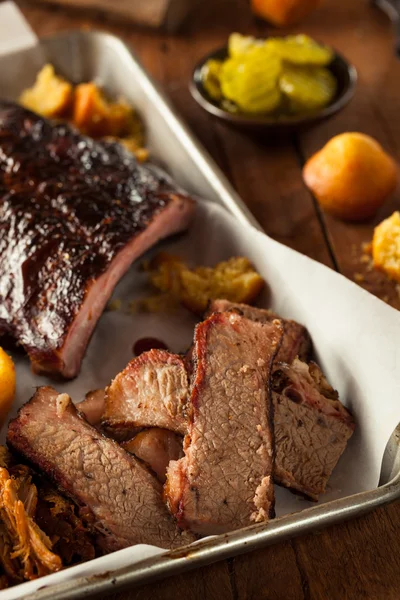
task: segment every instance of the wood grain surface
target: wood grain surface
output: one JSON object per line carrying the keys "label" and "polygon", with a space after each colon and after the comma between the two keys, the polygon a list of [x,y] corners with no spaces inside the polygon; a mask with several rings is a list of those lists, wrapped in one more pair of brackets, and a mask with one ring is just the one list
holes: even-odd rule
{"label": "wood grain surface", "polygon": [[[369,291],[400,309],[399,288],[371,269],[362,257],[361,244],[370,240],[374,224],[400,207],[399,189],[384,206],[373,222],[347,225],[321,212],[302,182],[301,167],[305,160],[331,137],[339,132],[355,130],[374,135],[396,158],[400,160],[400,61],[395,58],[392,27],[387,18],[366,0],[326,0],[302,25],[281,32],[303,31],[335,47],[356,65],[359,73],[359,81],[355,98],[341,114],[300,135],[277,139],[266,134],[254,139],[211,120],[192,100],[188,91],[188,81],[195,62],[207,52],[224,43],[232,30],[263,36],[275,30],[251,16],[246,1],[229,0],[216,3],[210,0],[194,10],[182,33],[174,37],[143,30],[130,26],[109,23],[105,17],[96,20],[79,12],[21,2],[20,6],[35,31],[42,36],[73,28],[101,28],[115,33],[134,48],[147,69],[163,86],[195,133],[225,172],[267,233],[276,239],[355,279]],[[395,503],[357,520],[169,579],[109,597],[120,600],[171,600],[176,599],[209,600],[400,600],[400,503]]]}

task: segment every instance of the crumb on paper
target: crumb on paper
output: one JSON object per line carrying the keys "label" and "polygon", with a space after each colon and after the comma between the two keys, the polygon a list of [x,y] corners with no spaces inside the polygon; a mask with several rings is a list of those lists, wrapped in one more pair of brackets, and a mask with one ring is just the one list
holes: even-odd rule
{"label": "crumb on paper", "polygon": [[171,313],[175,312],[179,304],[176,298],[167,293],[163,294],[152,295],[142,299],[133,300],[129,302],[129,313],[133,315],[140,313]]}
{"label": "crumb on paper", "polygon": [[217,264],[213,267],[200,266],[191,269],[181,258],[167,253],[160,253],[144,268],[148,274],[151,285],[163,294],[167,294],[193,312],[200,315],[204,313],[210,301],[221,298],[236,302],[250,303],[254,301],[264,286],[264,281],[247,258],[243,257],[235,257]]}
{"label": "crumb on paper", "polygon": [[107,305],[106,310],[110,312],[120,311],[122,306],[122,301],[119,299],[112,299]]}

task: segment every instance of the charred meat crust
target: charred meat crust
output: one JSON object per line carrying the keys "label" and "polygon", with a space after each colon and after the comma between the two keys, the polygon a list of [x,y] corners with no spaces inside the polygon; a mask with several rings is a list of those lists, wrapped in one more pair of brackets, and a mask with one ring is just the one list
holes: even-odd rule
{"label": "charred meat crust", "polygon": [[[113,288],[134,259],[161,238],[186,228],[193,212],[194,202],[176,190],[167,179],[147,166],[138,164],[134,157],[116,143],[91,141],[66,124],[53,124],[25,109],[12,103],[0,102],[0,286],[3,298],[0,308],[0,334],[11,334],[29,354],[35,371],[68,377],[76,375],[84,351],[94,327]],[[96,283],[103,276],[101,290],[91,295]],[[79,328],[72,329],[79,316],[82,320]]]}

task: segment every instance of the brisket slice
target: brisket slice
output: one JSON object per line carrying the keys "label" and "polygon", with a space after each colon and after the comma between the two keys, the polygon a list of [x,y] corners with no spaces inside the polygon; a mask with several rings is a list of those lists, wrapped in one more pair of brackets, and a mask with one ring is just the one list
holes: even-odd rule
{"label": "brisket slice", "polygon": [[[286,319],[281,319],[284,324],[284,334],[281,346],[277,356],[276,360],[290,364],[297,356],[302,360],[306,361],[310,358],[311,352],[311,341],[307,329],[302,325],[292,320]],[[222,299],[211,301],[207,314],[211,314],[214,312],[234,311],[251,320],[262,322],[269,322],[275,319],[280,319],[278,315],[271,310],[261,309],[251,306],[245,304],[235,303]]]}
{"label": "brisket slice", "polygon": [[138,164],[133,156],[116,143],[94,141],[81,135],[67,124],[53,124],[25,109],[12,103],[0,102],[0,297],[0,334],[12,336],[28,352],[34,372],[71,378],[77,375],[87,345],[94,328],[116,284],[134,260],[162,238],[186,228],[194,212],[194,201],[180,193],[164,178],[147,166]]}
{"label": "brisket slice", "polygon": [[181,546],[192,538],[180,535],[162,500],[162,489],[160,484],[145,467],[113,441],[103,436],[80,416],[67,394],[58,394],[52,387],[41,387],[30,401],[21,408],[16,418],[10,422],[7,439],[9,446],[31,462],[37,468],[41,470],[66,494],[80,506],[81,514],[99,535],[99,545],[106,551],[112,551],[139,543],[145,543],[167,548]]}
{"label": "brisket slice", "polygon": [[337,393],[328,383],[318,366],[314,363],[306,364],[295,358],[291,366],[281,363],[275,363],[272,378],[276,453],[274,479],[277,483],[301,493],[314,500],[325,491],[327,482],[355,428],[352,416],[340,402]]}
{"label": "brisket slice", "polygon": [[106,408],[103,417],[103,425],[118,434],[118,429],[128,429],[146,427],[159,427],[171,430],[184,435],[187,429],[187,422],[184,416],[184,410],[187,399],[188,387],[188,379],[184,361],[181,357],[162,350],[155,349],[144,353],[132,360],[122,372],[118,374],[106,389]]}
{"label": "brisket slice", "polygon": [[279,321],[258,323],[233,313],[221,313],[213,315],[196,327],[193,352],[194,364],[193,382],[189,406],[189,432],[185,439],[185,457],[178,461],[171,462],[167,474],[165,494],[170,509],[177,519],[178,525],[203,535],[227,532],[272,517],[274,510],[274,496],[272,478],[274,455],[270,391],[270,375],[272,363],[282,338],[282,328]]}
{"label": "brisket slice", "polygon": [[153,427],[140,432],[132,439],[121,444],[124,449],[134,455],[145,463],[156,475],[163,484],[166,480],[166,474],[168,465],[171,460],[179,460],[183,455],[183,442],[182,437],[169,430]]}
{"label": "brisket slice", "polygon": [[87,393],[83,401],[76,405],[78,411],[84,415],[86,419],[92,426],[96,427],[100,427],[102,418],[105,408],[105,389],[95,389],[97,390],[92,390]]}

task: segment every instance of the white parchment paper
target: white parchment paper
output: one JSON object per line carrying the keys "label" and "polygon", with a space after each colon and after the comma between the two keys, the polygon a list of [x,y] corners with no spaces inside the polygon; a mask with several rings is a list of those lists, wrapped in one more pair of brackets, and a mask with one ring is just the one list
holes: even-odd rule
{"label": "white parchment paper", "polygon": [[[342,400],[355,416],[357,428],[329,483],[329,490],[319,502],[324,502],[374,488],[378,483],[383,453],[389,437],[400,420],[400,314],[337,273],[275,242],[250,226],[238,222],[223,209],[212,203],[200,201],[196,218],[188,234],[162,243],[147,256],[164,249],[179,254],[192,265],[211,264],[235,255],[244,255],[251,259],[268,284],[268,288],[260,302],[260,306],[271,307],[282,316],[292,318],[306,325],[312,337],[318,361],[332,385],[338,389]],[[58,390],[69,393],[75,402],[81,401],[88,390],[103,386],[131,360],[133,343],[141,337],[154,336],[166,342],[172,351],[182,352],[190,345],[196,319],[183,308],[175,315],[159,314],[131,315],[127,309],[129,301],[150,293],[145,276],[135,264],[115,290],[114,297],[122,300],[122,309],[117,312],[105,312],[99,322],[83,362],[81,374],[75,381],[55,385]],[[85,575],[96,574],[135,563],[161,551],[153,547],[139,545],[41,579],[0,592],[1,600],[20,598],[43,586]],[[17,398],[10,417],[15,416],[18,408],[29,399],[37,386],[51,383],[45,378],[34,376],[25,357],[15,356],[17,372]],[[277,515],[298,511],[312,504],[276,487]],[[7,9],[8,35],[12,38],[13,22],[18,32],[24,24],[9,3],[0,6],[0,32]],[[0,52],[6,45],[3,36]],[[3,430],[1,442],[6,438]]]}
{"label": "white parchment paper", "polygon": [[37,43],[37,37],[21,14],[18,8],[14,2],[7,0],[0,5],[0,54],[7,53],[32,46]]}

